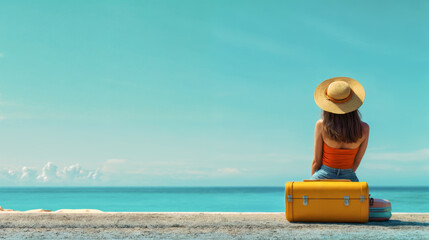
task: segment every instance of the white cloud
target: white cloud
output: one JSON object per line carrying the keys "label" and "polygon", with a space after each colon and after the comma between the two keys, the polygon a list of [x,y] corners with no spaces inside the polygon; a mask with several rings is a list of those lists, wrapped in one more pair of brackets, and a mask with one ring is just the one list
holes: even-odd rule
{"label": "white cloud", "polygon": [[20,179],[23,181],[31,181],[37,178],[37,170],[24,166],[22,169],[22,173]]}
{"label": "white cloud", "polygon": [[91,170],[86,170],[81,167],[80,164],[74,164],[57,171],[56,174],[59,179],[64,182],[73,183],[87,182],[87,180],[98,180],[101,175],[98,169],[90,171]]}
{"label": "white cloud", "polygon": [[100,179],[101,175],[101,173],[99,169],[94,170],[96,171],[89,171],[87,177],[89,179],[96,180]]}
{"label": "white cloud", "polygon": [[18,178],[18,174],[17,172],[12,170],[3,169],[1,170],[0,171],[0,179],[5,182],[15,182]]}
{"label": "white cloud", "polygon": [[9,170],[7,171],[10,177],[15,178],[16,178],[18,174],[16,173],[18,172],[11,170]]}
{"label": "white cloud", "polygon": [[37,177],[37,180],[43,182],[52,182],[57,180],[58,178],[57,173],[57,169],[58,167],[54,164],[50,162],[48,162],[42,169],[42,174]]}
{"label": "white cloud", "polygon": [[37,169],[25,166],[21,170],[16,171],[11,169],[0,169],[0,184],[23,185],[46,185],[68,185],[83,184],[83,185],[92,183],[100,181],[101,174],[100,169],[90,170],[83,169],[79,164],[75,164],[59,169],[57,165],[51,162],[49,162],[41,169],[41,173],[39,175]]}
{"label": "white cloud", "polygon": [[80,165],[79,164],[75,164],[68,167],[66,167],[61,171],[59,171],[59,175],[62,176],[67,179],[73,179],[80,176],[84,173]]}

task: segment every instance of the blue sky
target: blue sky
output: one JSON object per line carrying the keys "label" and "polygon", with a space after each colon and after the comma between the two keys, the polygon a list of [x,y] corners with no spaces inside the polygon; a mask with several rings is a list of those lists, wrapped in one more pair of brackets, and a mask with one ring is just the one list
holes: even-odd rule
{"label": "blue sky", "polygon": [[366,98],[360,112],[371,127],[369,147],[357,173],[359,178],[373,186],[404,185],[427,185],[429,166],[429,115],[428,111],[429,71],[427,67],[429,58],[429,3],[424,1],[140,1],[0,1],[0,185],[118,185],[167,186],[281,186],[287,181],[299,181],[309,177],[313,151],[314,122],[321,116],[313,98],[314,90],[321,81],[336,76],[351,77],[361,82],[366,91]]}

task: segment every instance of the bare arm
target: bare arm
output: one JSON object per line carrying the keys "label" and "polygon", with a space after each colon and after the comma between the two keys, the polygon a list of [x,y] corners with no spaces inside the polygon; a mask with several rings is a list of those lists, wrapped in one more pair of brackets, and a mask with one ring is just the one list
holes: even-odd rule
{"label": "bare arm", "polygon": [[367,148],[369,136],[369,125],[365,123],[363,127],[364,135],[366,137],[359,147],[359,149],[355,157],[355,159],[353,165],[353,171],[355,172],[359,166],[362,159],[364,155]]}
{"label": "bare arm", "polygon": [[323,130],[323,122],[324,121],[320,120],[316,122],[315,130],[314,151],[314,156],[311,168],[311,175],[312,175],[320,168],[322,164],[323,144],[322,132]]}

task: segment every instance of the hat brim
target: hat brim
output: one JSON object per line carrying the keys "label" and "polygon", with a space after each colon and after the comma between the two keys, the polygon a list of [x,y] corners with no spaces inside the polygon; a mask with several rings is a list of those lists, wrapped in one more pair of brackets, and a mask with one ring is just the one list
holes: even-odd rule
{"label": "hat brim", "polygon": [[[322,110],[333,113],[338,114],[343,114],[351,112],[356,110],[363,104],[365,97],[365,92],[363,86],[357,81],[351,78],[345,77],[337,77],[326,80],[319,84],[315,91],[314,98],[316,103]],[[337,103],[333,102],[326,97],[325,91],[331,82],[335,81],[343,81],[348,83],[353,93],[352,97],[346,102],[342,103]]]}

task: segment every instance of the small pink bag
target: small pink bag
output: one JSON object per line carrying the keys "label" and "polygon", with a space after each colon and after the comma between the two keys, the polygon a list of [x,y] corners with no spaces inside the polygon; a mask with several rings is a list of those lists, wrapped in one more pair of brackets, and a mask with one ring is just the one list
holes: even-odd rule
{"label": "small pink bag", "polygon": [[370,198],[369,209],[369,221],[388,221],[391,217],[392,216],[391,209],[391,202],[385,199],[378,199]]}

